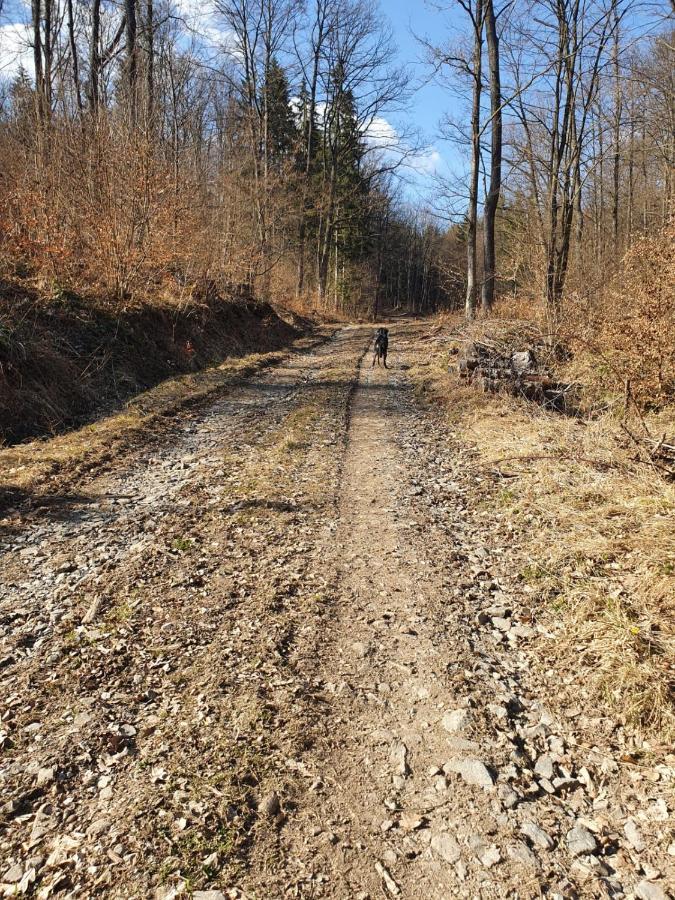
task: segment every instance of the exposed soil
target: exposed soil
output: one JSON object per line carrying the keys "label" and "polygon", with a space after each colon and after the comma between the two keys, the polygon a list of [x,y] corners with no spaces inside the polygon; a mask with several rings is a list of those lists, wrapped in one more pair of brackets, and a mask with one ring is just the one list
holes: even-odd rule
{"label": "exposed soil", "polygon": [[64,431],[118,407],[123,401],[169,377],[198,370],[252,352],[269,352],[286,346],[301,334],[299,328],[281,318],[269,304],[241,299],[223,299],[214,291],[181,303],[136,302],[123,307],[61,291],[54,297],[22,283],[6,283],[0,278],[0,443],[11,443]]}
{"label": "exposed soil", "polygon": [[410,372],[430,329],[422,322],[391,324],[390,370],[370,368],[370,328],[348,326],[310,353],[299,354],[183,415],[161,444],[139,445],[108,470],[84,473],[38,506],[18,508],[4,523],[0,617],[1,880],[6,895],[152,897],[270,898],[633,897],[660,900],[675,881],[673,757],[665,746],[637,755],[631,732],[595,701],[576,672],[556,667],[555,636],[539,623],[526,585],[517,577],[524,563],[508,515],[495,515],[491,502],[500,485],[495,475],[468,465],[477,452],[416,394]]}

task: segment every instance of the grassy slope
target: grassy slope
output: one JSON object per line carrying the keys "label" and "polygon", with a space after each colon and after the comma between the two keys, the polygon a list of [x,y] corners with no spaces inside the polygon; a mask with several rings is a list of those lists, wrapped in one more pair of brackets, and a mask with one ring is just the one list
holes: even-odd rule
{"label": "grassy slope", "polygon": [[[665,744],[675,736],[672,688],[675,666],[675,485],[636,457],[635,448],[624,438],[617,412],[586,418],[565,417],[510,397],[479,394],[451,372],[454,354],[471,332],[456,319],[439,326],[436,340],[427,342],[412,373],[420,390],[432,401],[442,404],[460,439],[476,448],[470,465],[499,475],[488,506],[508,515],[521,562],[520,575],[532,597],[533,612],[537,620],[561,636],[554,657],[545,662],[555,669],[578,672],[601,700],[615,707],[619,718]],[[497,338],[506,326],[497,320],[472,327]],[[673,429],[673,413],[663,410],[658,417],[659,429]]]}

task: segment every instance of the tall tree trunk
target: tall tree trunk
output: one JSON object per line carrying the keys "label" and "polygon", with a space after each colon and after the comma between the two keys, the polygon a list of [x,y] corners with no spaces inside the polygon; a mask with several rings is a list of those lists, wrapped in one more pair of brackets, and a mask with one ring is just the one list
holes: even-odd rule
{"label": "tall tree trunk", "polygon": [[635,108],[634,87],[631,81],[630,88],[630,122],[629,145],[628,174],[628,195],[627,212],[628,216],[627,229],[627,239],[629,244],[632,244],[634,212],[633,208],[634,204],[634,187],[635,147]]}
{"label": "tall tree trunk", "polygon": [[304,291],[306,238],[308,219],[312,206],[309,200],[310,184],[313,160],[312,148],[315,140],[314,123],[316,112],[317,93],[323,47],[326,35],[330,0],[316,0],[314,29],[316,27],[316,36],[313,40],[312,69],[309,85],[309,90],[306,127],[303,136],[304,172],[298,241],[298,259],[296,296],[300,297]]}
{"label": "tall tree trunk", "polygon": [[36,112],[39,125],[43,124],[45,117],[45,98],[43,64],[42,31],[42,9],[41,0],[32,0],[31,7],[33,39],[33,54],[35,77],[35,88]]}
{"label": "tall tree trunk", "polygon": [[471,168],[467,217],[467,287],[465,303],[465,311],[467,319],[473,319],[476,311],[477,283],[477,216],[479,169],[480,165],[480,107],[482,79],[483,8],[483,0],[477,0],[475,9],[473,63],[473,96],[471,122]]}
{"label": "tall tree trunk", "polygon": [[154,112],[154,11],[153,0],[147,0],[146,5],[146,37],[147,51],[146,74],[146,97],[147,127],[151,130]]}
{"label": "tall tree trunk", "polygon": [[53,0],[43,0],[44,6],[44,33],[42,47],[44,60],[43,75],[44,115],[50,118],[52,107],[53,58],[54,41],[53,40]]}
{"label": "tall tree trunk", "polygon": [[92,113],[96,115],[98,111],[100,99],[99,80],[101,60],[100,47],[100,14],[101,0],[93,0],[92,5],[92,20],[90,40],[89,71],[89,102]]}
{"label": "tall tree trunk", "polygon": [[485,0],[485,21],[489,64],[491,127],[491,154],[490,181],[484,208],[484,269],[481,302],[483,313],[489,313],[494,303],[496,271],[495,224],[501,189],[502,135],[501,85],[500,76],[499,44],[493,0]]}
{"label": "tall tree trunk", "polygon": [[128,106],[132,125],[135,124],[137,109],[137,35],[136,0],[125,0],[126,36],[126,85]]}
{"label": "tall tree trunk", "polygon": [[615,21],[613,51],[612,56],[614,76],[614,106],[613,129],[613,180],[612,219],[613,249],[615,256],[619,249],[619,191],[620,169],[620,134],[622,111],[622,98],[619,59],[619,25],[615,9]]}
{"label": "tall tree trunk", "polygon": [[73,4],[73,0],[67,0],[68,34],[70,49],[73,84],[78,109],[81,114],[83,110],[83,105],[79,74],[79,65],[77,45],[76,41]]}

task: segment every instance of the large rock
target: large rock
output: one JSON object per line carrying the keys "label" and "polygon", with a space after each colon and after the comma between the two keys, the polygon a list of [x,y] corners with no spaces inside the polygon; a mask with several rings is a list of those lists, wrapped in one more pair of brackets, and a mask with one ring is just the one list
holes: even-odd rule
{"label": "large rock", "polygon": [[447,762],[444,767],[445,773],[453,772],[459,774],[462,779],[469,785],[489,788],[493,786],[494,781],[492,776],[485,764],[481,760],[474,758],[468,758],[464,759],[454,759]]}

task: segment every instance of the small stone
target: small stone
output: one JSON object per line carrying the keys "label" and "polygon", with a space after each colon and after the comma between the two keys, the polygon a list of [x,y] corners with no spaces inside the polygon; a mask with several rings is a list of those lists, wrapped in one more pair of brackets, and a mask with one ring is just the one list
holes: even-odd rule
{"label": "small stone", "polygon": [[43,804],[38,810],[34,819],[29,842],[29,847],[36,845],[53,826],[53,822],[51,817],[53,812],[53,807],[49,804]]}
{"label": "small stone", "polygon": [[595,797],[597,794],[597,789],[590,773],[586,767],[582,767],[579,771],[577,777],[578,781],[583,785],[591,797]]}
{"label": "small stone", "polygon": [[505,808],[510,809],[514,807],[518,801],[518,795],[514,789],[509,785],[505,783],[500,783],[497,788],[498,796]]}
{"label": "small stone", "polygon": [[382,821],[380,825],[380,829],[384,834],[393,828],[395,823],[391,819],[387,819]]}
{"label": "small stone", "polygon": [[457,709],[445,714],[442,720],[443,728],[450,733],[454,733],[464,731],[468,726],[470,722],[470,715],[468,709]]}
{"label": "small stone", "polygon": [[19,864],[15,864],[8,869],[3,876],[3,880],[8,883],[12,884],[20,881],[23,875],[23,866]]}
{"label": "small stone", "polygon": [[532,627],[527,625],[520,624],[513,627],[510,633],[517,637],[525,639],[529,639],[535,636],[535,631]]}
{"label": "small stone", "polygon": [[641,900],[668,900],[668,896],[665,892],[659,885],[649,881],[643,880],[638,884],[634,895]]}
{"label": "small stone", "polygon": [[501,855],[499,850],[496,845],[492,845],[479,855],[479,859],[483,866],[487,868],[490,868],[501,861]]}
{"label": "small stone", "polygon": [[390,762],[394,769],[394,774],[403,777],[407,775],[409,771],[407,761],[407,755],[408,751],[406,745],[402,742],[397,742],[393,744],[390,753]]}
{"label": "small stone", "polygon": [[202,868],[213,872],[217,871],[220,867],[220,858],[218,852],[213,852],[202,860]]}
{"label": "small stone", "polygon": [[659,878],[661,874],[660,870],[659,870],[647,862],[643,862],[641,866],[642,873],[647,881],[655,881]]}
{"label": "small stone", "polygon": [[538,861],[535,855],[526,844],[521,841],[516,844],[508,847],[507,851],[509,856],[515,861],[529,868],[537,869],[538,865]]}
{"label": "small stone", "polygon": [[368,645],[363,642],[354,642],[352,645],[352,649],[355,655],[359,658],[365,658],[368,654]]}
{"label": "small stone", "polygon": [[260,801],[260,811],[269,818],[274,818],[279,814],[281,809],[279,797],[275,791],[271,791]]}
{"label": "small stone", "polygon": [[376,861],[375,865],[375,869],[382,879],[386,888],[392,895],[397,896],[400,894],[400,889],[398,885],[394,880],[387,869],[380,863]]}
{"label": "small stone", "polygon": [[38,788],[45,787],[54,781],[55,775],[55,767],[45,767],[38,770],[36,783]]}
{"label": "small stone", "polygon": [[91,837],[97,837],[106,831],[110,826],[110,822],[105,818],[94,820],[87,830],[87,835]]}
{"label": "small stone", "polygon": [[521,832],[531,841],[533,845],[546,850],[553,849],[554,843],[550,836],[541,828],[536,823],[530,822],[526,822],[521,827]]}
{"label": "small stone", "polygon": [[433,785],[435,792],[441,793],[447,790],[448,786],[448,781],[444,775],[439,775],[434,778]]}
{"label": "small stone", "polygon": [[597,843],[595,838],[588,829],[582,825],[578,824],[571,829],[567,834],[566,839],[568,848],[573,856],[577,856],[596,852],[597,848]]}
{"label": "small stone", "polygon": [[193,892],[192,895],[193,900],[227,900],[226,895],[222,892],[218,890],[199,890]]}
{"label": "small stone", "polygon": [[434,852],[448,863],[455,863],[461,858],[461,852],[458,843],[452,835],[446,832],[442,832],[433,836],[431,840],[431,847]]}
{"label": "small stone", "polygon": [[499,617],[492,617],[492,624],[499,630],[504,632],[508,632],[511,628],[512,623],[510,619]]}
{"label": "small stone", "polygon": [[475,758],[469,758],[465,759],[457,759],[448,761],[444,767],[445,773],[454,772],[460,775],[463,780],[469,785],[490,788],[493,786],[493,778],[489,771],[483,762]]}
{"label": "small stone", "polygon": [[31,856],[27,858],[26,863],[26,868],[32,868],[38,871],[44,866],[45,860],[44,856],[36,855],[38,856]]}
{"label": "small stone", "polygon": [[661,797],[654,802],[649,811],[651,818],[656,821],[667,821],[669,817],[669,812],[664,799]]}
{"label": "small stone", "polygon": [[535,774],[550,781],[554,775],[554,770],[552,758],[549,754],[544,754],[538,758],[534,768]]}
{"label": "small stone", "polygon": [[419,829],[423,826],[425,821],[423,817],[415,814],[403,814],[400,819],[400,827],[405,831],[415,831]]}
{"label": "small stone", "polygon": [[635,851],[642,852],[645,848],[644,840],[641,833],[633,819],[629,819],[624,826],[624,832],[628,841]]}
{"label": "small stone", "polygon": [[539,783],[540,787],[547,793],[550,795],[555,795],[556,791],[552,784],[548,779],[544,778],[540,778]]}

